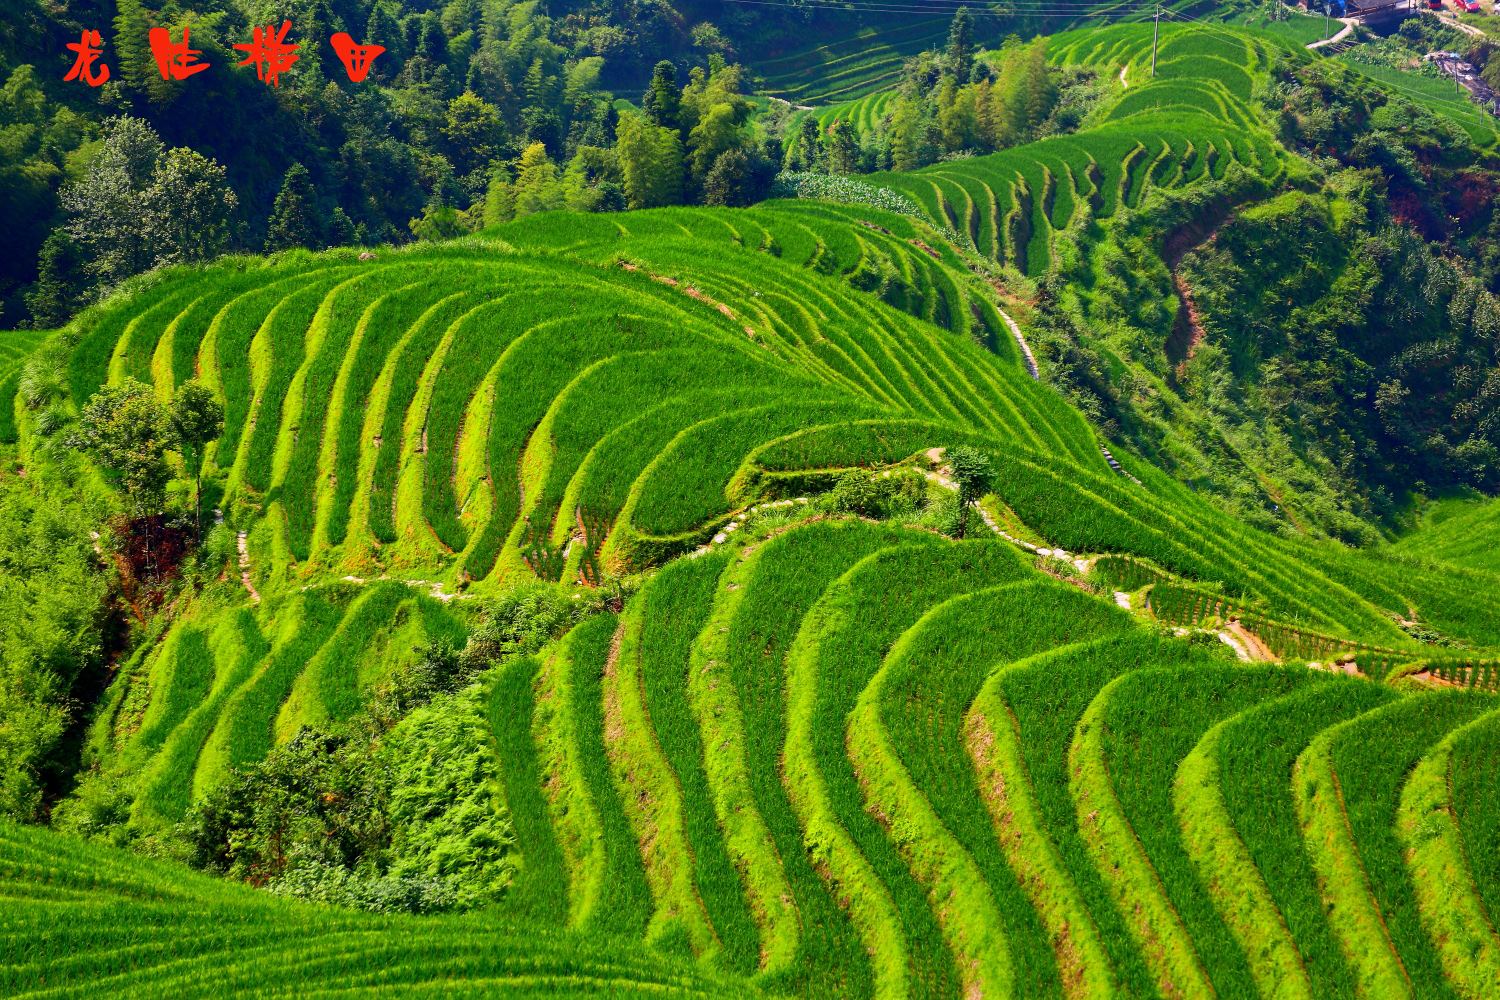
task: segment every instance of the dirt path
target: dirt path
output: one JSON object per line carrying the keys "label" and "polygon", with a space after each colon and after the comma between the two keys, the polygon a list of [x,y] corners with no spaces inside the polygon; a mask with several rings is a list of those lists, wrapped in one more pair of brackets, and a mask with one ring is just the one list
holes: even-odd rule
{"label": "dirt path", "polygon": [[248,548],[247,531],[238,531],[237,536],[238,562],[240,569],[242,583],[249,593],[253,603],[260,603],[262,597],[254,586],[250,571],[250,558]]}
{"label": "dirt path", "polygon": [[[1339,32],[1326,39],[1307,44],[1306,49],[1313,50],[1339,43],[1351,34],[1358,22],[1357,20],[1348,18],[1337,19],[1345,26]],[[1476,30],[1477,35],[1483,33]]]}
{"label": "dirt path", "polygon": [[1446,16],[1436,12],[1430,13],[1447,27],[1472,36],[1483,38],[1486,34],[1483,30],[1461,22],[1454,17]]}
{"label": "dirt path", "polygon": [[1023,355],[1023,361],[1028,373],[1033,380],[1039,380],[1039,370],[1033,354],[1018,325],[1011,316],[997,305],[996,310],[1008,327],[1011,333]]}
{"label": "dirt path", "polygon": [[1172,283],[1182,305],[1173,330],[1169,337],[1167,347],[1168,359],[1179,367],[1187,360],[1192,358],[1204,337],[1201,321],[1194,302],[1191,289],[1174,269],[1172,273]]}

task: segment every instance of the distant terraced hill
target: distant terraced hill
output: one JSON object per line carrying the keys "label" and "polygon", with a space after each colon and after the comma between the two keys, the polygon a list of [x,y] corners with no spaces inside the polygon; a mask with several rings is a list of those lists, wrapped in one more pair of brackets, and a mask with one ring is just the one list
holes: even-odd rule
{"label": "distant terraced hill", "polygon": [[1306,52],[1280,38],[1251,31],[1229,35],[1181,25],[1162,25],[1154,79],[1150,75],[1152,27],[1132,24],[1070,32],[1048,39],[1049,62],[1090,66],[1126,81],[1127,89],[1099,127],[1074,135],[1048,139],[992,155],[941,163],[910,173],[874,173],[865,180],[909,197],[933,223],[954,229],[980,255],[1034,277],[1049,272],[1063,255],[1078,256],[1077,248],[1058,244],[1060,234],[1082,230],[1139,206],[1150,190],[1186,191],[1203,181],[1221,181],[1234,163],[1263,190],[1270,190],[1294,168],[1264,129],[1249,104],[1254,77],[1265,72],[1275,53],[1308,59]]}
{"label": "distant terraced hill", "polygon": [[[757,93],[790,101],[794,105],[814,105],[854,99],[892,85],[899,78],[904,58],[946,45],[952,15],[913,18],[896,15],[881,15],[882,25],[864,27],[830,41],[821,41],[796,50],[748,62],[755,79]],[[994,46],[1003,35],[995,18],[980,17],[975,20],[976,43]]]}

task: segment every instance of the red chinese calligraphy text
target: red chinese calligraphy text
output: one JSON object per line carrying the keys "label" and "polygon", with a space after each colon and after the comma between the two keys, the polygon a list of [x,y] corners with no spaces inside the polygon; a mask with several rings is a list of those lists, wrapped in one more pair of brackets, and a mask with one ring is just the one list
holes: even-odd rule
{"label": "red chinese calligraphy text", "polygon": [[352,82],[363,82],[374,59],[386,50],[382,45],[357,45],[348,33],[340,32],[332,35],[329,41],[343,63]]}
{"label": "red chinese calligraphy text", "polygon": [[109,80],[109,67],[101,62],[97,74],[93,69],[93,63],[98,60],[102,52],[102,38],[98,30],[83,30],[79,43],[67,43],[65,47],[77,53],[74,65],[64,79],[69,82],[81,76],[90,86],[97,87]]}
{"label": "red chinese calligraphy text", "polygon": [[247,58],[236,65],[256,64],[258,78],[271,85],[279,87],[279,74],[288,69],[301,57],[294,53],[301,45],[288,45],[283,42],[291,24],[288,19],[273,35],[272,25],[254,28],[253,42],[248,44],[236,44],[234,48],[247,52]]}
{"label": "red chinese calligraphy text", "polygon": [[172,43],[168,30],[164,28],[152,28],[149,33],[149,41],[151,49],[163,79],[170,79],[180,81],[193,74],[209,68],[208,63],[198,63],[195,58],[202,51],[189,49],[189,27],[183,26],[183,41],[179,44]]}

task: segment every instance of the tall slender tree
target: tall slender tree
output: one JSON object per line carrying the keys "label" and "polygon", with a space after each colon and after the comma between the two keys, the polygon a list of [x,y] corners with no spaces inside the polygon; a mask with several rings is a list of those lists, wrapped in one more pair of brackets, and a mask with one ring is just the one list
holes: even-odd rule
{"label": "tall slender tree", "polygon": [[681,129],[681,90],[676,81],[676,69],[670,61],[662,60],[656,64],[651,81],[642,99],[642,107],[647,121],[654,125],[676,130]]}
{"label": "tall slender tree", "polygon": [[315,248],[319,242],[319,228],[316,216],[316,194],[307,170],[301,163],[294,163],[287,171],[275,202],[265,241],[265,249],[270,252],[297,247]]}
{"label": "tall slender tree", "polygon": [[969,83],[972,75],[973,53],[973,26],[969,9],[965,6],[958,9],[951,24],[947,51],[951,72],[960,85]]}
{"label": "tall slender tree", "polygon": [[211,389],[196,380],[188,380],[178,387],[173,396],[168,415],[171,429],[188,470],[194,477],[195,525],[201,537],[201,481],[204,447],[221,435],[224,427],[224,409]]}

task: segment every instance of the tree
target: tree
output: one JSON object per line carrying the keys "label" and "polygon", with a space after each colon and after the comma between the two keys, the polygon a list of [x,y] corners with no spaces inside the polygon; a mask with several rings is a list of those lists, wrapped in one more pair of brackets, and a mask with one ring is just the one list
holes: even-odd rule
{"label": "tree", "polygon": [[797,150],[802,170],[808,172],[820,172],[823,164],[823,149],[820,123],[813,114],[808,114],[800,122]]}
{"label": "tree", "polygon": [[349,246],[358,241],[358,229],[341,206],[336,206],[330,216],[328,227],[328,245],[334,247]]}
{"label": "tree", "polygon": [[142,517],[160,510],[164,506],[166,485],[172,476],[164,454],[175,443],[170,416],[156,399],[152,387],[128,376],[121,384],[101,388],[84,405],[75,437],[70,443],[86,452],[115,479],[127,498],[133,516]]}
{"label": "tree", "polygon": [[858,137],[851,120],[841,117],[831,125],[828,133],[827,158],[829,172],[835,174],[851,174],[858,171],[860,152]]}
{"label": "tree", "polygon": [[969,506],[974,503],[989,489],[993,474],[993,466],[989,456],[971,447],[962,446],[948,449],[945,456],[952,471],[952,477],[958,487],[959,509],[957,538],[965,538]]}
{"label": "tree", "polygon": [[736,147],[726,151],[719,156],[705,178],[703,186],[703,204],[714,206],[744,207],[754,203],[755,181],[750,158],[742,148]]}
{"label": "tree", "polygon": [[943,146],[952,151],[971,148],[977,143],[979,128],[977,101],[977,88],[972,86],[958,87],[952,78],[946,78],[939,92],[938,103],[938,120],[942,132]]}
{"label": "tree", "polygon": [[952,74],[960,85],[968,83],[971,79],[973,60],[973,30],[971,16],[968,7],[960,7],[954,16],[950,29],[947,52],[948,60]]}
{"label": "tree", "polygon": [[617,145],[629,206],[633,209],[680,204],[682,199],[683,157],[681,140],[675,130],[653,124],[642,115],[626,113],[621,115],[617,130]]}
{"label": "tree", "polygon": [[565,192],[559,178],[557,166],[548,155],[544,143],[536,142],[527,147],[522,156],[515,186],[516,195],[515,214],[520,217],[546,211],[560,210],[565,207]]}
{"label": "tree", "polygon": [[154,265],[201,263],[219,256],[231,242],[233,219],[238,200],[226,182],[226,171],[218,163],[188,148],[174,148],[156,163],[152,184],[141,199],[145,240],[154,250]]}
{"label": "tree", "polygon": [[165,151],[161,140],[146,121],[129,117],[115,117],[104,122],[105,139],[84,180],[63,189],[61,200],[70,217],[65,229],[86,252],[86,271],[109,286],[150,268],[155,256],[147,242],[140,211],[142,199],[152,182],[157,162]]}
{"label": "tree", "polygon": [[419,241],[438,242],[466,235],[471,232],[469,215],[451,207],[435,203],[429,203],[424,209],[422,218],[409,220],[408,227]]}
{"label": "tree", "polygon": [[294,247],[316,248],[321,243],[316,211],[317,196],[306,168],[300,163],[294,163],[286,172],[281,189],[276,198],[265,241],[266,252],[273,252]]}
{"label": "tree", "polygon": [[923,127],[920,99],[907,88],[903,88],[896,102],[891,121],[890,130],[893,166],[896,171],[907,171],[916,169],[922,165]]}
{"label": "tree", "polygon": [[498,156],[506,137],[506,131],[497,109],[471,92],[467,91],[447,104],[443,133],[449,158],[456,173],[461,176],[483,169]]}
{"label": "tree", "polygon": [[689,136],[691,176],[695,187],[701,186],[709,171],[723,153],[740,145],[741,137],[739,126],[735,119],[735,109],[727,104],[717,104],[708,109]]}
{"label": "tree", "polygon": [[86,283],[83,267],[84,262],[80,249],[63,229],[56,229],[47,237],[38,256],[38,278],[26,296],[27,307],[32,312],[34,325],[40,329],[58,328],[65,324],[79,304],[79,294]]}
{"label": "tree", "polygon": [[580,145],[570,163],[562,181],[566,196],[568,209],[574,211],[618,211],[624,209],[623,178],[617,149]]}
{"label": "tree", "polygon": [[383,3],[376,3],[371,9],[362,39],[363,45],[381,45],[386,51],[371,64],[368,79],[373,83],[388,84],[401,72],[405,57],[405,40],[399,23],[391,9]]}
{"label": "tree", "polygon": [[497,163],[491,168],[487,186],[482,219],[482,225],[486,227],[501,224],[509,221],[514,217],[516,197],[514,185],[510,181],[507,168],[503,164]]}
{"label": "tree", "polygon": [[195,483],[195,525],[201,536],[201,479],[204,447],[211,441],[217,439],[223,431],[224,409],[211,389],[196,380],[189,380],[179,386],[172,399],[169,414],[170,428]]}
{"label": "tree", "polygon": [[1016,116],[1016,131],[1023,136],[1022,141],[1029,141],[1034,135],[1035,129],[1046,120],[1057,100],[1057,87],[1045,64],[1045,39],[1038,39],[1027,47],[1022,57],[1021,70],[1010,99],[1010,103]]}
{"label": "tree", "polygon": [[651,81],[642,98],[642,108],[645,118],[650,124],[676,130],[680,129],[681,91],[676,82],[676,69],[670,61],[662,60],[656,64]]}

